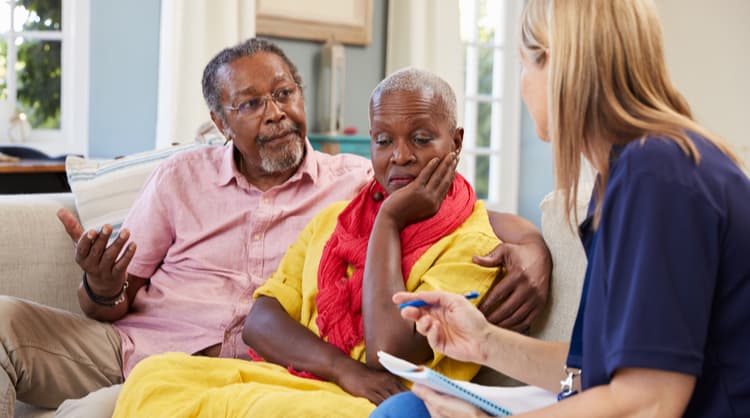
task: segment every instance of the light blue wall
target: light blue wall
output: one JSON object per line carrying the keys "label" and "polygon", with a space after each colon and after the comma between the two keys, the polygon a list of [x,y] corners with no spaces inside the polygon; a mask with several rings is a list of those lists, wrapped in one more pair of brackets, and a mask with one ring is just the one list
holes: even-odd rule
{"label": "light blue wall", "polygon": [[109,158],[152,149],[154,145],[157,101],[160,0],[96,0],[91,2],[89,130],[89,156],[95,158]]}
{"label": "light blue wall", "polygon": [[539,208],[539,204],[545,195],[554,188],[552,153],[550,145],[538,139],[536,135],[534,123],[525,105],[523,106],[521,132],[521,151],[519,197],[519,215],[531,221],[540,227],[541,212]]}

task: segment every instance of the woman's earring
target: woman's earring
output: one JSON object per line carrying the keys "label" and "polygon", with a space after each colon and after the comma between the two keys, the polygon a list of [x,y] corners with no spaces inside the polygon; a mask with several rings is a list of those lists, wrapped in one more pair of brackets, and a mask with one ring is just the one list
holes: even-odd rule
{"label": "woman's earring", "polygon": [[376,183],[374,182],[373,182],[370,187],[370,193],[373,200],[373,201],[377,202],[382,201],[384,197],[382,193],[379,191],[372,192],[373,188],[374,189]]}

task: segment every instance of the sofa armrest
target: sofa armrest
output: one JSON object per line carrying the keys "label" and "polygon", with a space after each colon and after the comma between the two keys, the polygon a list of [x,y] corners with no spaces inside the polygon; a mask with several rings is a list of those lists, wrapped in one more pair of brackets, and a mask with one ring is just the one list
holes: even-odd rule
{"label": "sofa armrest", "polygon": [[69,193],[57,194],[0,195],[0,219],[3,224],[3,233],[0,242],[0,294],[18,297],[77,313],[81,313],[77,299],[77,289],[83,273],[74,260],[74,246],[55,214],[59,208],[64,207],[75,213],[74,196]]}
{"label": "sofa armrest", "polygon": [[[561,192],[556,191],[548,194],[540,205],[542,212],[542,233],[552,256],[553,267],[550,288],[550,292],[546,310],[531,328],[531,335],[539,339],[551,341],[569,342],[578,309],[587,263],[586,255],[576,229],[567,222],[567,215],[564,208],[564,200]],[[579,222],[584,221],[590,190],[584,186],[579,192],[576,208]]]}
{"label": "sofa armrest", "polygon": [[[551,253],[553,265],[549,297],[545,310],[532,326],[530,332],[532,337],[548,341],[569,342],[578,309],[587,262],[586,255],[576,231],[566,221],[567,217],[564,210],[564,200],[561,192],[550,192],[539,205],[542,211],[541,221],[543,237]],[[496,386],[518,386],[522,383],[490,369],[483,367],[473,381],[480,384]],[[579,223],[585,217],[590,188],[583,186],[579,192],[577,207]]]}

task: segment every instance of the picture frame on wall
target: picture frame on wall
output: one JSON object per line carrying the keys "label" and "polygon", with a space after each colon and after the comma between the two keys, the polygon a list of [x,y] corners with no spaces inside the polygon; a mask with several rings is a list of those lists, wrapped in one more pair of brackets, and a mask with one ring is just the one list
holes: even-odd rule
{"label": "picture frame on wall", "polygon": [[368,45],[372,40],[373,0],[320,0],[310,1],[288,0],[256,0],[256,33],[260,35],[307,40],[324,41],[332,40],[343,44],[358,45]]}

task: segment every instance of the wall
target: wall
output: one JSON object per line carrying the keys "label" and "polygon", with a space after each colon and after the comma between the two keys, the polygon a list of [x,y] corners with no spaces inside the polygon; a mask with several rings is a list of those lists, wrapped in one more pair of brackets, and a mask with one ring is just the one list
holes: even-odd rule
{"label": "wall", "polygon": [[131,0],[127,1],[105,0],[96,0],[91,2],[90,58],[89,156],[93,158],[108,158],[152,149],[155,142],[155,125],[156,121],[160,4],[160,0]]}
{"label": "wall", "polygon": [[[91,79],[89,133],[89,156],[93,158],[108,158],[154,149],[157,99],[160,1],[134,0],[123,2],[111,0],[97,0],[91,2],[91,42],[90,69]],[[368,131],[367,101],[371,91],[384,75],[387,0],[374,0],[373,37],[371,44],[366,47],[346,46],[346,85],[344,103],[344,126],[355,125],[362,135]],[[282,39],[272,39],[281,46],[299,68],[306,86],[305,95],[309,128],[314,130],[317,113],[314,105],[318,73],[317,64],[322,43]]]}
{"label": "wall", "polygon": [[[746,125],[750,117],[750,78],[747,74],[750,64],[750,0],[655,0],[662,19],[668,69],[678,89],[686,96],[699,122],[723,137],[739,151],[746,164],[750,167],[750,138]],[[538,140],[529,116],[524,109],[522,124],[519,214],[540,225],[540,212],[538,205],[544,196],[554,187],[551,149],[549,145]]]}
{"label": "wall", "polygon": [[[385,57],[387,13],[387,0],[374,0],[373,11],[373,31],[371,43],[366,47],[349,45],[345,45],[345,63],[346,67],[344,97],[343,126],[355,126],[361,135],[368,135],[369,127],[368,102],[372,89],[385,77]],[[322,43],[291,40],[287,39],[269,38],[278,44],[298,67],[305,85],[305,94],[306,112],[308,123],[308,130],[313,133],[317,128],[317,113],[316,104],[317,90],[318,68]]]}
{"label": "wall", "polygon": [[537,227],[541,227],[541,212],[539,204],[547,193],[554,188],[552,153],[549,143],[539,140],[536,135],[533,121],[524,104],[522,113],[521,134],[521,156],[519,182],[519,203],[518,214],[534,223]]}
{"label": "wall", "polygon": [[750,0],[657,0],[664,27],[666,56],[671,75],[677,87],[686,97],[691,106],[698,121],[730,142],[742,155],[746,164],[750,165],[750,136],[746,125],[750,117],[750,15]]}

